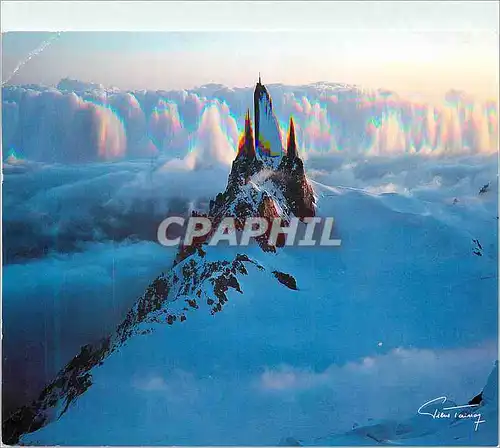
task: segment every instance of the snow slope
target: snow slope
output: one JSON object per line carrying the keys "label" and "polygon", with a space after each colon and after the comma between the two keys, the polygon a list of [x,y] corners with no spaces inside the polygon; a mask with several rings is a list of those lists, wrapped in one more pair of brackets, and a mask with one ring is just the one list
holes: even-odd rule
{"label": "snow slope", "polygon": [[[417,415],[403,422],[387,421],[366,427],[358,428],[345,434],[336,435],[314,439],[311,443],[303,443],[309,445],[326,446],[339,445],[343,446],[384,444],[389,445],[428,446],[448,446],[452,445],[469,446],[498,446],[498,361],[494,367],[481,394],[482,401],[472,409],[462,410],[461,418],[455,416],[456,409],[450,413],[450,418],[446,417],[442,419],[424,415]],[[446,406],[453,407],[457,405],[447,401]],[[464,417],[471,414],[480,416],[478,417]]]}

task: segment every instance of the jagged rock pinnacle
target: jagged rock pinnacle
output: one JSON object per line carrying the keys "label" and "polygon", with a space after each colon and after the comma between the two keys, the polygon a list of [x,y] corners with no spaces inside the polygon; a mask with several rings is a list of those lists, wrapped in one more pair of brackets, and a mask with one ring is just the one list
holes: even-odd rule
{"label": "jagged rock pinnacle", "polygon": [[271,97],[267,89],[261,82],[261,78],[259,73],[259,80],[255,87],[254,96],[254,111],[255,133],[255,144],[257,157],[265,156],[266,158],[277,157],[281,157],[284,152],[278,121],[273,111],[273,106]]}
{"label": "jagged rock pinnacle", "polygon": [[292,212],[298,217],[302,219],[308,217],[315,216],[315,200],[314,193],[306,177],[303,162],[299,156],[298,152],[293,118],[291,116],[287,144],[287,153],[281,160],[278,170],[279,174],[278,178],[281,185],[282,191],[289,205]]}
{"label": "jagged rock pinnacle", "polygon": [[254,93],[254,109],[255,131],[256,145],[258,148],[258,143],[260,128],[260,99],[266,92],[265,88],[261,83],[260,72],[259,75],[259,80],[255,88]]}
{"label": "jagged rock pinnacle", "polygon": [[287,145],[287,155],[289,158],[293,158],[298,157],[298,156],[295,133],[294,126],[293,118],[291,116]]}
{"label": "jagged rock pinnacle", "polygon": [[[239,141],[237,156],[233,162],[225,191],[220,193],[210,203],[208,214],[215,223],[228,216],[233,216],[242,222],[245,218],[258,216],[269,219],[281,216],[274,204],[278,199],[271,194],[266,194],[267,190],[278,192],[283,199],[278,208],[287,211],[282,217],[291,213],[301,219],[315,215],[315,200],[314,193],[306,177],[303,163],[298,153],[294,121],[291,117],[288,135],[288,151],[285,153],[279,134],[279,128],[272,110],[271,98],[260,78],[256,86],[254,94],[255,114],[255,133],[260,120],[260,135],[270,143],[274,153],[264,151],[266,146],[259,148],[257,134],[253,134],[249,109],[245,116],[245,129]],[[264,194],[256,184],[266,182]],[[262,172],[262,178],[254,176]]]}
{"label": "jagged rock pinnacle", "polygon": [[253,132],[250,115],[250,111],[248,109],[245,118],[245,128],[244,132],[239,141],[237,158],[241,157],[254,158],[256,157],[255,145],[254,140]]}

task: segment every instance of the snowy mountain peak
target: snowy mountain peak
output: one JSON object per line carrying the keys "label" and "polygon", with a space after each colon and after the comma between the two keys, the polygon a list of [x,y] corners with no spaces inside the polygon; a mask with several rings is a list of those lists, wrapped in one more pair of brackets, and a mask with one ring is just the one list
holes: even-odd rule
{"label": "snowy mountain peak", "polygon": [[[232,217],[236,218],[237,229],[243,228],[244,220],[249,217],[262,217],[269,220],[279,217],[287,222],[291,215],[302,218],[315,216],[315,199],[313,190],[306,177],[303,163],[298,154],[293,120],[291,117],[288,139],[288,152],[284,153],[280,141],[275,140],[274,149],[279,143],[279,157],[273,155],[276,151],[261,151],[256,153],[249,111],[247,111],[245,122],[245,129],[240,139],[237,158],[233,162],[225,192],[218,194],[215,200],[210,203],[209,215],[213,222],[218,223],[225,217]],[[263,136],[263,129],[269,130],[269,125],[275,118],[272,112],[272,101],[270,95],[262,84],[259,75],[259,82],[255,90],[255,116],[260,118],[263,105],[267,108],[265,126],[261,126],[262,122],[256,119],[256,132]],[[260,246],[265,250],[271,249],[263,242]],[[276,121],[274,130],[279,134]]]}
{"label": "snowy mountain peak", "polygon": [[[283,150],[278,125],[272,111],[272,100],[260,78],[254,91],[255,123],[256,134],[262,137],[255,145],[249,110],[245,118],[245,129],[240,138],[237,156],[233,162],[225,192],[220,194],[211,202],[209,216],[217,222],[227,216],[236,217],[241,225],[246,217],[262,217],[269,219],[279,216],[286,221],[292,214],[301,219],[315,215],[315,201],[314,194],[305,174],[303,163],[298,154],[293,118],[290,119],[290,127],[286,154]],[[263,135],[275,137],[264,141],[275,143],[266,150],[262,150]]]}

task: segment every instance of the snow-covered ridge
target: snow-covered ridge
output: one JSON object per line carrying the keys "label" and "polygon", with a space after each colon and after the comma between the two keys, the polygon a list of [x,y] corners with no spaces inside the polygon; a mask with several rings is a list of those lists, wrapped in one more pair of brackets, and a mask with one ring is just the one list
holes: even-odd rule
{"label": "snow-covered ridge", "polygon": [[[212,315],[221,311],[228,300],[227,292],[230,288],[244,294],[237,278],[248,275],[248,266],[252,265],[261,271],[266,270],[261,264],[242,253],[238,253],[234,258],[222,259],[219,253],[210,255],[202,248],[198,248],[196,252],[189,257],[179,262],[166,274],[162,274],[153,281],[112,335],[105,338],[98,344],[83,346],[80,351],[42,392],[37,400],[28,406],[24,406],[11,416],[3,425],[3,441],[8,444],[18,444],[20,436],[37,430],[63,416],[74,402],[93,385],[92,376],[94,371],[104,364],[107,358],[119,350],[132,337],[148,334],[153,331],[153,324],[179,325],[186,321],[192,312],[207,312]],[[274,278],[286,287],[296,289],[295,279],[288,274],[273,270]]]}

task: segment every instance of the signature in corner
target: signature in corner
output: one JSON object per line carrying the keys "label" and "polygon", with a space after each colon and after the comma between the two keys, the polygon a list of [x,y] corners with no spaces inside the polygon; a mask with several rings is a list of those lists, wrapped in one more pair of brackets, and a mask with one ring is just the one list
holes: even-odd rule
{"label": "signature in corner", "polygon": [[477,431],[480,424],[486,421],[481,419],[482,414],[474,411],[480,404],[470,404],[446,407],[442,407],[447,400],[447,397],[443,396],[444,397],[439,397],[429,401],[422,405],[418,410],[418,414],[423,415],[427,415],[435,419],[475,419],[474,421],[475,431]]}

